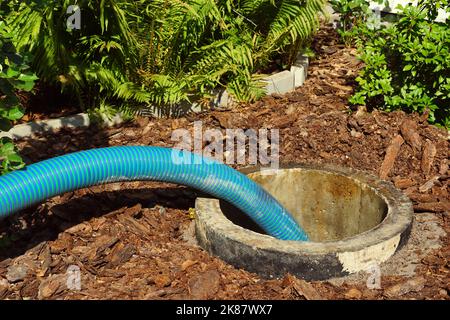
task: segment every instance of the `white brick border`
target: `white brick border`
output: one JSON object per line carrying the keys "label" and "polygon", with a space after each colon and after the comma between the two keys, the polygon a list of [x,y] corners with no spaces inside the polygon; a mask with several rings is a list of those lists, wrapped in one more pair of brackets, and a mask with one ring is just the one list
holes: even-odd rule
{"label": "white brick border", "polygon": [[7,132],[0,131],[0,137],[8,137],[12,139],[18,139],[31,136],[36,133],[40,133],[49,131],[53,131],[62,128],[67,128],[88,127],[90,124],[90,120],[88,114],[84,113],[80,113],[73,116],[63,117],[55,119],[51,119],[26,123],[17,125],[12,128]]}

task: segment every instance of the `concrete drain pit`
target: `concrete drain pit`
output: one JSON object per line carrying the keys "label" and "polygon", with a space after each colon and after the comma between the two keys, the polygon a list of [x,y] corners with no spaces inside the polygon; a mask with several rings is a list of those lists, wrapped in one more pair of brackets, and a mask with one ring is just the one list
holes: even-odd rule
{"label": "concrete drain pit", "polygon": [[289,210],[307,233],[311,241],[305,242],[280,240],[265,234],[250,218],[228,203],[211,198],[198,198],[196,202],[196,236],[200,246],[212,254],[235,266],[258,274],[266,278],[281,277],[290,273],[307,280],[321,280],[343,276],[368,269],[389,259],[407,240],[411,227],[413,211],[411,201],[390,183],[361,171],[329,165],[316,166],[310,165],[291,165],[275,170],[261,172],[258,167],[248,168],[241,170],[270,193]]}

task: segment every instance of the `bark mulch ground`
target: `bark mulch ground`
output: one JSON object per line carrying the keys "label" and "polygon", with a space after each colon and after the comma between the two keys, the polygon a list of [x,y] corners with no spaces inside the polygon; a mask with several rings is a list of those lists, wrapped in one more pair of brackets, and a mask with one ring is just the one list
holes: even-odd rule
{"label": "bark mulch ground", "polygon": [[[382,288],[378,290],[367,289],[365,281],[336,283],[323,281],[309,283],[290,275],[274,280],[266,280],[244,270],[239,270],[204,251],[195,244],[189,208],[193,208],[197,192],[186,187],[154,182],[117,183],[83,189],[56,197],[0,222],[0,299],[312,299],[316,298],[331,299],[449,299],[450,282],[449,263],[450,256],[449,135],[447,131],[428,124],[425,115],[359,110],[350,110],[347,100],[354,90],[354,80],[361,66],[354,49],[342,46],[332,28],[322,28],[313,45],[317,55],[310,65],[307,82],[296,91],[282,96],[269,96],[253,104],[243,105],[231,110],[206,112],[177,119],[160,119],[140,118],[135,122],[108,129],[97,128],[65,130],[20,141],[18,146],[29,163],[79,150],[118,145],[142,145],[173,146],[170,133],[179,127],[193,131],[193,122],[202,120],[204,129],[213,128],[280,128],[280,159],[284,162],[332,163],[364,170],[391,181],[412,199],[416,216],[430,212],[447,235],[441,238],[441,248],[432,251],[419,261],[412,277],[389,275],[382,276]],[[72,265],[79,266],[82,277],[82,291],[68,290],[66,270]]]}

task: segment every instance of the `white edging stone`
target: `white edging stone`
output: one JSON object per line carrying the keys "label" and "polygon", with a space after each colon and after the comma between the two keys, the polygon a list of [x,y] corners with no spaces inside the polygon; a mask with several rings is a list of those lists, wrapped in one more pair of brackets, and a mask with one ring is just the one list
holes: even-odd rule
{"label": "white edging stone", "polygon": [[303,66],[298,66],[292,65],[290,71],[293,75],[294,79],[294,87],[296,88],[302,86],[305,80],[306,76],[306,68]]}
{"label": "white edging stone", "polygon": [[307,71],[309,66],[309,60],[307,56],[299,54],[290,69],[269,76],[264,80],[267,82],[266,89],[266,94],[270,95],[274,93],[281,94],[289,92],[294,90],[299,87],[303,85],[307,75]]}
{"label": "white edging stone", "polygon": [[289,92],[295,90],[294,83],[294,74],[290,71],[286,70],[281,72],[274,74],[268,77],[263,81],[267,82],[265,89],[267,94],[269,95],[274,93],[281,94]]}
{"label": "white edging stone", "polygon": [[56,119],[51,119],[32,122],[17,125],[12,128],[7,132],[0,132],[0,137],[8,137],[12,139],[18,139],[31,136],[34,134],[39,133],[50,131],[54,131],[63,128],[67,128],[88,127],[90,124],[90,120],[88,114],[84,113],[80,113],[73,116],[64,117]]}

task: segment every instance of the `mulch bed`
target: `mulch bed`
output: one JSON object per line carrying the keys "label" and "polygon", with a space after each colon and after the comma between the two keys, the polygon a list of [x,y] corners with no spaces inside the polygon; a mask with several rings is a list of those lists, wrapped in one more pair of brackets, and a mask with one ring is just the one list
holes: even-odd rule
{"label": "mulch bed", "polygon": [[[174,146],[170,133],[177,128],[193,129],[193,122],[202,120],[204,129],[215,128],[280,128],[280,160],[284,162],[332,163],[364,170],[391,181],[411,198],[416,213],[433,212],[448,235],[442,239],[443,245],[417,264],[416,277],[410,279],[400,276],[383,276],[381,290],[366,289],[365,282],[337,285],[326,281],[306,282],[288,274],[282,279],[266,280],[244,270],[239,270],[210,255],[194,244],[189,208],[194,208],[196,192],[186,187],[154,182],[130,182],[91,187],[59,196],[0,222],[0,299],[315,299],[381,299],[390,298],[413,299],[449,299],[450,281],[449,265],[450,255],[449,139],[448,131],[427,124],[426,115],[359,110],[352,113],[347,103],[355,84],[354,80],[361,66],[355,50],[339,44],[337,36],[331,28],[323,27],[313,45],[317,55],[310,66],[306,83],[294,92],[281,96],[266,97],[258,102],[224,111],[212,111],[176,119],[158,119],[142,118],[115,128],[97,128],[65,130],[20,141],[17,145],[29,163],[80,150],[117,145],[139,145]],[[66,270],[71,265],[78,265],[82,275],[82,291],[70,291],[66,285]]]}

